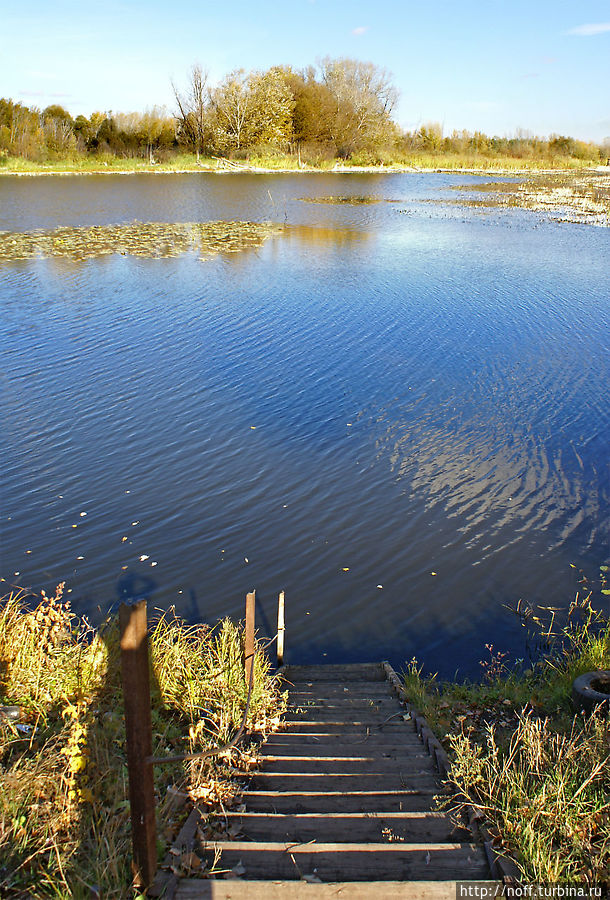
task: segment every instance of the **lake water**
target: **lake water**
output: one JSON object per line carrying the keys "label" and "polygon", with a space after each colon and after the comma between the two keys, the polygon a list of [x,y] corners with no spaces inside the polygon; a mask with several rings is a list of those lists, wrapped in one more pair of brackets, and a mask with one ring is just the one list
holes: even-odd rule
{"label": "lake water", "polygon": [[[0,262],[4,363],[2,449],[2,572],[8,583],[48,590],[64,579],[74,608],[96,619],[121,597],[148,594],[151,606],[176,608],[192,622],[242,616],[245,592],[256,587],[260,632],[273,635],[277,592],[286,590],[288,661],[392,660],[398,667],[414,655],[434,672],[476,674],[487,643],[523,656],[523,629],[506,606],[519,600],[566,606],[574,595],[578,568],[594,576],[607,556],[610,527],[609,437],[610,230],[552,223],[531,212],[466,209],[437,202],[455,200],[451,185],[478,184],[476,177],[436,175],[191,175],[0,178],[0,231],[140,222],[271,221],[287,227],[258,248],[201,260],[196,253],[155,260],[120,254],[85,260],[50,258]],[[303,201],[327,196],[374,195],[383,201],[362,206]]]}

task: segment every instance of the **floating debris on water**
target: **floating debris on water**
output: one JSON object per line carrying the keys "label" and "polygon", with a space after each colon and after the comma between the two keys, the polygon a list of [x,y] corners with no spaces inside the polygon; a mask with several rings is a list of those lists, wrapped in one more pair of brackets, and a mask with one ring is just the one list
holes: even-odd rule
{"label": "floating debris on water", "polygon": [[262,246],[267,237],[283,232],[283,226],[249,222],[215,222],[201,223],[143,223],[135,222],[131,224],[56,228],[51,230],[36,230],[29,232],[0,232],[0,260],[14,260],[53,257],[76,259],[87,259],[112,254],[119,254],[150,258],[176,257],[182,254],[198,252],[200,260],[222,253],[233,253]]}

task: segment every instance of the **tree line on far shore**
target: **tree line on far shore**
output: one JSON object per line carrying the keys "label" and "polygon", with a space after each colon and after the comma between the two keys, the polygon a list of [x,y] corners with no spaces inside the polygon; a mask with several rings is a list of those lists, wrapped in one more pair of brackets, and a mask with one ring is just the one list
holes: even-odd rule
{"label": "tree line on far shore", "polygon": [[95,112],[88,118],[80,114],[74,118],[58,104],[39,110],[8,99],[0,99],[0,164],[12,156],[37,162],[76,161],[84,157],[145,158],[151,163],[166,162],[184,152],[206,157],[227,157],[235,160],[290,155],[302,165],[319,165],[337,158],[361,165],[387,164],[420,155],[457,155],[468,158],[503,157],[518,159],[604,161],[610,154],[610,147],[559,135],[541,138],[522,132],[513,137],[490,137],[480,132],[456,131],[446,137],[439,123],[427,123],[413,131],[402,131],[392,117],[398,94],[389,72],[377,65],[357,60],[324,58],[317,65],[298,72],[287,66],[275,66],[265,71],[234,70],[213,86],[207,72],[199,65],[192,66],[185,87],[172,84],[176,107],[171,114],[165,107],[153,107],[142,113]]}

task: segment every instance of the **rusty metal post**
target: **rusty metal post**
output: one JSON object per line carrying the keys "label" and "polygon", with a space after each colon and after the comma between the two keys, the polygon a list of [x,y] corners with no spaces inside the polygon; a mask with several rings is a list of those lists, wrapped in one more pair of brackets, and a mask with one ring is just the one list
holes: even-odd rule
{"label": "rusty metal post", "polygon": [[122,681],[125,711],[126,741],[132,834],[134,883],[140,888],[146,888],[154,881],[157,865],[156,830],[153,767],[149,760],[152,755],[152,735],[146,599],[133,605],[121,604],[119,614]]}
{"label": "rusty metal post", "polygon": [[283,665],[284,655],[285,620],[284,613],[284,604],[285,598],[284,591],[279,593],[278,602],[278,611],[277,634],[277,664],[278,668]]}
{"label": "rusty metal post", "polygon": [[255,612],[255,591],[246,594],[245,640],[245,672],[246,684],[250,683],[251,672],[254,661]]}

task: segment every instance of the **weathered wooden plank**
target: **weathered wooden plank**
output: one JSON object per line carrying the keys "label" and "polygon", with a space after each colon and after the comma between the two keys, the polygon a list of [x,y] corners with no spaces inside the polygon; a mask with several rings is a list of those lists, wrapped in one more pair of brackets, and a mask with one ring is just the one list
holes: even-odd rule
{"label": "weathered wooden plank", "polygon": [[418,748],[419,753],[426,749],[420,739],[412,729],[406,728],[399,731],[395,729],[389,731],[384,728],[374,730],[367,733],[366,729],[357,729],[348,734],[338,730],[331,732],[278,732],[270,736],[264,745],[265,749],[280,746],[333,746],[337,745],[348,748],[367,747],[385,747],[389,748],[404,747]]}
{"label": "weathered wooden plank", "polygon": [[349,792],[356,791],[419,790],[424,789],[432,791],[440,787],[440,781],[434,773],[404,773],[397,767],[391,773],[369,772],[359,772],[348,774],[308,774],[303,772],[287,773],[272,773],[264,771],[253,776],[251,783],[251,790],[294,791],[298,789],[306,791],[342,791]]}
{"label": "weathered wooden plank", "polygon": [[483,878],[489,873],[484,851],[480,846],[472,844],[436,843],[419,844],[403,843],[324,844],[315,842],[296,845],[286,843],[238,842],[211,842],[206,849],[211,863],[217,850],[221,852],[220,865],[224,868],[232,868],[240,863],[245,869],[245,876],[249,878],[278,878],[299,880],[303,875],[315,873],[322,881],[351,881],[428,879],[433,880]]}
{"label": "weathered wooden plank", "polygon": [[[347,694],[345,692],[333,691],[291,691],[289,693],[289,702],[305,705],[308,703],[341,703],[345,700],[349,700],[352,703],[364,703],[377,702],[383,700],[393,701],[395,703],[400,703],[397,697],[393,697],[385,691],[357,691]],[[377,684],[377,682],[371,682],[371,684]]]}
{"label": "weathered wooden plank", "polygon": [[332,812],[429,811],[432,807],[434,797],[439,791],[421,790],[372,791],[345,793],[344,791],[332,792],[328,791],[308,792],[302,790],[286,791],[247,791],[242,798],[247,811],[286,813]]}
{"label": "weathered wooden plank", "polygon": [[341,697],[321,699],[299,699],[290,694],[287,710],[289,715],[296,711],[303,712],[332,711],[344,714],[382,711],[386,716],[394,712],[403,714],[407,711],[397,700],[390,697],[364,698],[345,698]]}
{"label": "weathered wooden plank", "polygon": [[296,737],[292,741],[288,735],[285,740],[265,744],[261,751],[263,760],[283,756],[301,756],[313,759],[319,757],[364,758],[390,759],[407,757],[411,759],[422,759],[431,760],[430,756],[421,743],[418,738],[406,739],[399,742],[385,740],[381,741],[347,742],[333,739],[341,736],[331,735],[325,743]]}
{"label": "weathered wooden plank", "polygon": [[149,760],[152,755],[152,736],[147,624],[147,604],[145,599],[133,605],[122,603],[119,610],[121,669],[125,714],[126,740],[133,855],[132,866],[135,884],[139,887],[148,887],[154,882],[157,865],[155,805],[153,767]]}
{"label": "weathered wooden plank", "polygon": [[294,665],[286,666],[283,675],[286,680],[293,683],[297,681],[304,682],[328,681],[336,683],[350,681],[364,682],[369,681],[385,681],[385,673],[380,663],[370,663],[366,664],[338,664],[303,666]]}
{"label": "weathered wooden plank", "polygon": [[255,631],[255,590],[246,595],[245,629],[244,636],[244,650],[245,676],[246,684],[250,684],[252,670],[254,663]]}
{"label": "weathered wooden plank", "polygon": [[[303,881],[243,881],[238,879],[222,880],[186,880],[181,882],[175,900],[456,900],[456,881],[366,882],[335,882],[327,884],[309,884]],[[488,896],[501,896],[502,886],[500,882],[479,882],[491,889]]]}
{"label": "weathered wooden plank", "polygon": [[365,735],[367,731],[379,733],[382,731],[388,734],[400,729],[407,733],[412,734],[413,730],[405,720],[391,720],[385,724],[382,716],[368,718],[360,717],[361,721],[354,720],[350,722],[341,721],[337,716],[324,717],[320,715],[313,719],[303,717],[295,718],[287,718],[282,724],[283,731],[287,733],[332,734],[338,734],[353,735],[357,733]]}
{"label": "weathered wooden plank", "polygon": [[285,686],[286,690],[290,692],[290,696],[300,697],[301,695],[309,697],[382,697],[395,700],[399,698],[393,693],[387,681],[355,681],[341,682],[337,684],[331,681],[299,681]]}
{"label": "weathered wooden plank", "polygon": [[403,753],[402,757],[393,757],[373,756],[367,757],[291,756],[286,755],[266,756],[262,758],[263,771],[267,774],[282,773],[304,773],[308,775],[315,774],[333,776],[340,774],[365,773],[369,774],[374,772],[382,774],[398,773],[405,774],[420,774],[424,772],[438,776],[430,755],[411,756]]}
{"label": "weathered wooden plank", "polygon": [[302,723],[335,723],[343,725],[361,725],[379,727],[385,727],[395,724],[404,724],[406,720],[401,717],[405,714],[404,710],[394,708],[389,710],[376,709],[372,707],[353,709],[340,707],[324,708],[301,707],[297,709],[287,709],[284,722],[292,725]]}
{"label": "weathered wooden plank", "polygon": [[454,826],[448,816],[441,812],[335,813],[303,814],[299,815],[281,814],[240,813],[228,812],[226,817],[230,826],[241,829],[241,833],[249,840],[304,842],[313,839],[320,842],[342,841],[359,843],[368,842],[379,843],[389,841],[424,842],[435,842],[442,841],[457,842],[472,841],[468,829]]}
{"label": "weathered wooden plank", "polygon": [[277,640],[277,666],[280,667],[283,665],[284,657],[285,628],[285,596],[284,591],[281,591],[278,598]]}

